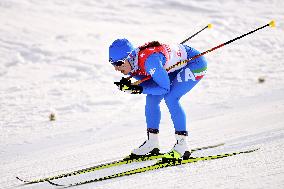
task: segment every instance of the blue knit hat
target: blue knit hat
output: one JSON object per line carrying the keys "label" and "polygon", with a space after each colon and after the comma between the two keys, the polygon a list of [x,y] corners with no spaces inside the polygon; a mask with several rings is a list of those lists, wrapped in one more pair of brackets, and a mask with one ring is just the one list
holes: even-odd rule
{"label": "blue knit hat", "polygon": [[113,63],[118,61],[121,60],[125,60],[128,56],[134,49],[133,45],[126,39],[117,39],[110,45],[109,50],[109,62]]}

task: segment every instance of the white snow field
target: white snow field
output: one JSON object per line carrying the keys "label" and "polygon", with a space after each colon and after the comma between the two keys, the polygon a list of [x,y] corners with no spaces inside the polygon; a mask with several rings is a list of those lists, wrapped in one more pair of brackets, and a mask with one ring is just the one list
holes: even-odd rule
{"label": "white snow field", "polygon": [[[136,47],[152,40],[157,40],[167,43],[179,43],[211,22],[214,28],[204,31],[186,43],[202,52],[266,24],[272,20],[276,20],[276,28],[267,27],[208,54],[204,56],[208,61],[208,71],[206,77],[189,93],[182,98],[181,102],[187,114],[187,126],[190,133],[187,141],[190,148],[225,143],[223,147],[197,152],[191,156],[202,156],[260,148],[256,152],[215,160],[162,169],[130,176],[74,187],[85,189],[175,188],[262,189],[284,189],[284,86],[284,0],[215,0],[190,1],[182,0],[109,1],[97,0],[0,0],[0,188],[39,189],[59,188],[48,183],[25,185],[15,178],[34,179],[66,172],[121,158],[143,142],[146,137],[146,126],[144,114],[145,95],[132,95],[119,91],[113,83],[122,77],[108,62],[108,46],[117,38],[128,38]],[[162,152],[169,151],[175,142],[173,125],[164,101],[161,105],[162,117],[160,128],[160,143]],[[118,170],[112,169],[73,178],[58,180],[58,183],[71,183],[97,177],[104,174],[111,174]],[[56,121],[49,121],[50,112],[55,112]],[[264,78],[264,82],[258,82],[259,78]],[[142,166],[146,163],[132,166]]]}

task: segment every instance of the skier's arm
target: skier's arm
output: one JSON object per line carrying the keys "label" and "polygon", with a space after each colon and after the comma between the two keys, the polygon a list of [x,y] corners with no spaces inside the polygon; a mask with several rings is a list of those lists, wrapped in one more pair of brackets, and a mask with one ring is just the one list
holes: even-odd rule
{"label": "skier's arm", "polygon": [[148,74],[150,74],[154,82],[146,82],[139,85],[143,87],[143,94],[162,95],[168,93],[170,89],[170,80],[168,74],[164,68],[163,67],[164,63],[165,65],[166,60],[163,54],[159,53],[155,53],[155,54],[150,55],[147,59],[145,63],[145,69]]}

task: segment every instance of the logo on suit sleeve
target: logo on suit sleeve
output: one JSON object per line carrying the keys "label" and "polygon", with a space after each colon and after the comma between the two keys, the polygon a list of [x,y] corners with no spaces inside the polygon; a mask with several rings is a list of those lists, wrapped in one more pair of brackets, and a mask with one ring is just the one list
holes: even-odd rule
{"label": "logo on suit sleeve", "polygon": [[152,68],[152,70],[151,68],[149,72],[151,76],[153,76],[156,70],[156,68]]}

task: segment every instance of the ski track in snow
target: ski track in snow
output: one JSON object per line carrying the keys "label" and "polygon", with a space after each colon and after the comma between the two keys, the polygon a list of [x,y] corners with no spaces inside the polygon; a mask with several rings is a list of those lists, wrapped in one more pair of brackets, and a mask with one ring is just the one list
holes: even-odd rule
{"label": "ski track in snow", "polygon": [[[222,159],[169,168],[82,186],[77,188],[177,188],[284,188],[284,165],[283,161],[284,129],[284,69],[283,64],[284,32],[284,1],[279,0],[241,1],[228,1],[224,0],[208,1],[163,0],[134,2],[129,0],[122,1],[82,0],[38,0],[0,0],[0,188],[56,188],[46,183],[24,186],[14,176],[30,179],[40,178],[94,165],[102,162],[114,160],[124,156],[145,140],[144,96],[123,94],[112,83],[122,77],[108,63],[108,46],[115,38],[128,37],[136,46],[152,40],[158,40],[168,43],[177,43],[209,23],[213,24],[213,29],[204,31],[187,43],[198,50],[204,51],[263,25],[275,18],[277,27],[274,29],[266,28],[207,55],[208,65],[208,74],[200,84],[181,100],[188,117],[187,121],[190,134],[187,142],[191,148],[225,142],[226,146],[194,153],[195,157],[255,148],[261,148],[256,152]],[[166,106],[162,103],[162,113],[160,140],[162,151],[168,151],[174,143],[173,128]],[[50,122],[47,117],[53,110],[56,114],[56,122]],[[112,174],[114,170],[105,170],[100,173],[90,174],[90,177],[106,174]],[[263,84],[258,83],[258,77],[266,78]],[[127,169],[133,166],[125,166],[120,169]],[[71,179],[85,179],[81,177]]]}

